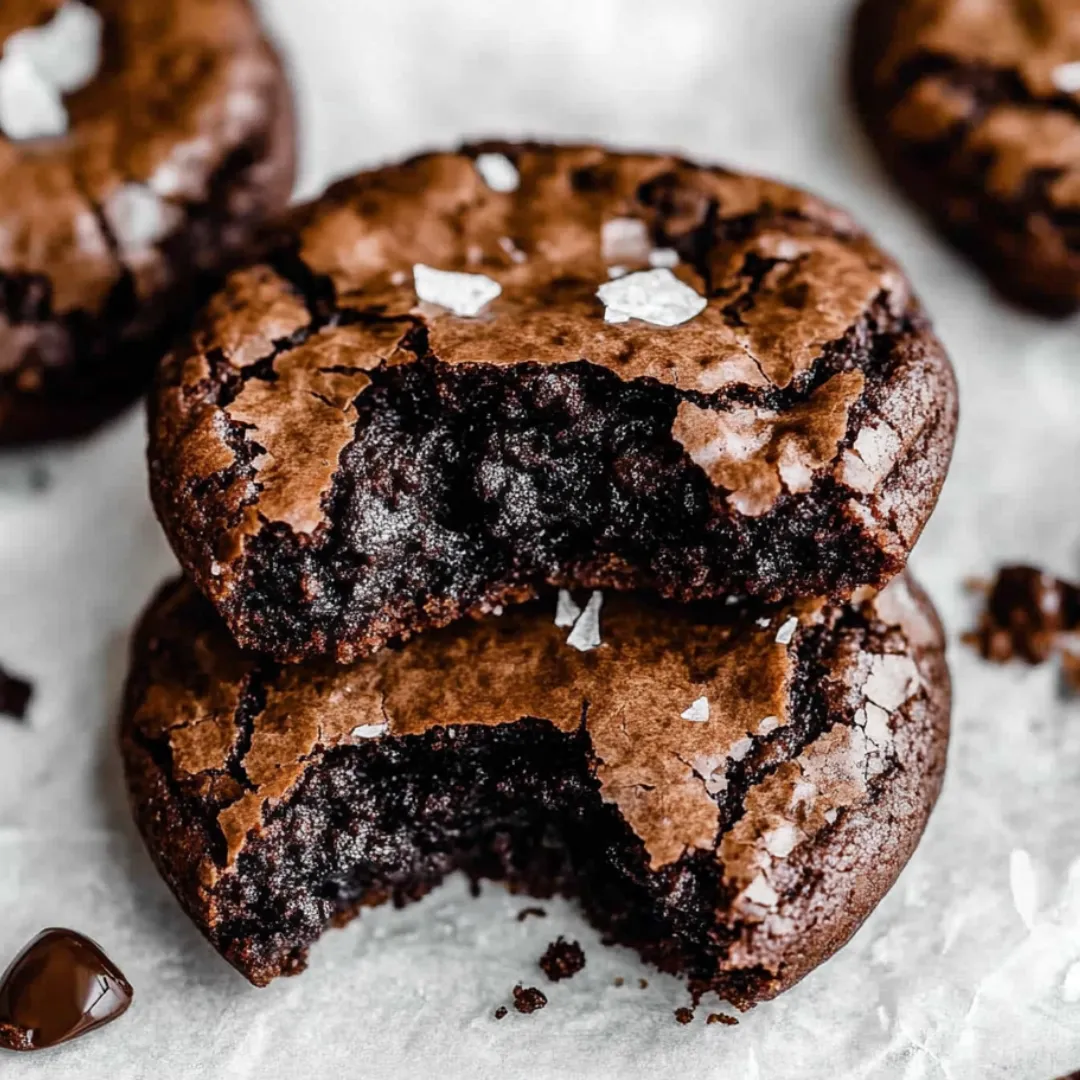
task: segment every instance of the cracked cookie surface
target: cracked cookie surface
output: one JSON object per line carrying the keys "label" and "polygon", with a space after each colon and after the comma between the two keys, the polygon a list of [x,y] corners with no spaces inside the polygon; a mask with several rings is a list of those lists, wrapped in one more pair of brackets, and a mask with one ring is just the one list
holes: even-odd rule
{"label": "cracked cookie surface", "polygon": [[467,620],[345,667],[325,660],[286,666],[238,649],[208,603],[186,582],[165,587],[136,633],[121,735],[133,811],[154,860],[190,916],[224,957],[257,985],[303,969],[309,945],[330,925],[341,925],[366,906],[418,899],[456,869],[538,895],[576,895],[597,926],[663,969],[684,974],[697,994],[711,988],[743,1008],[785,990],[844,943],[888,889],[918,841],[940,785],[948,739],[949,687],[941,629],[926,597],[903,575],[878,595],[843,608],[808,599],[786,607],[746,608],[714,602],[679,607],[628,593],[605,595],[600,611],[600,645],[584,652],[567,643],[567,625],[556,626],[554,597],[480,621]]}
{"label": "cracked cookie surface", "polygon": [[[845,214],[792,187],[666,157],[615,153],[588,147],[489,144],[423,157],[345,181],[290,216],[264,262],[234,274],[160,372],[152,409],[150,463],[154,504],[186,571],[219,609],[240,643],[289,661],[326,653],[345,663],[392,641],[521,599],[546,585],[651,589],[680,601],[743,593],[771,601],[795,595],[847,596],[860,585],[881,585],[900,570],[936,500],[951,454],[957,408],[952,370],[900,271]],[[496,191],[489,183],[491,158],[502,162]]]}
{"label": "cracked cookie surface", "polygon": [[1047,312],[1065,314],[1080,306],[1080,1],[1066,0],[862,0],[853,40],[854,92],[864,120],[890,171],[951,239],[975,259],[1007,297]]}
{"label": "cracked cookie surface", "polygon": [[[205,299],[211,282],[248,247],[258,226],[287,204],[295,171],[291,98],[279,63],[246,0],[88,0],[101,22],[100,64],[87,84],[63,97],[68,131],[53,137],[11,139],[0,130],[0,444],[60,437],[87,431],[142,393],[179,322]],[[0,13],[0,46],[50,22],[63,6],[60,0],[5,0]]]}

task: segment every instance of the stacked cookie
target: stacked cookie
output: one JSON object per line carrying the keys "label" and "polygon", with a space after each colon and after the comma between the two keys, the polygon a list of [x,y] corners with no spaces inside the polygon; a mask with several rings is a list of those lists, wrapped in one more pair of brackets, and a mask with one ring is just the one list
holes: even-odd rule
{"label": "stacked cookie", "polygon": [[947,473],[957,413],[952,371],[902,273],[845,214],[789,186],[661,156],[501,143],[426,156],[345,181],[283,222],[261,263],[235,273],[161,369],[151,411],[150,467],[154,503],[188,578],[158,595],[136,636],[122,735],[134,813],[157,865],[191,916],[225,957],[257,985],[299,969],[318,934],[373,904],[419,898],[458,868],[538,895],[573,894],[606,935],[741,1007],[778,994],[843,944],[888,888],[914,848],[941,785],[950,694],[940,627],[927,599],[902,571]]}

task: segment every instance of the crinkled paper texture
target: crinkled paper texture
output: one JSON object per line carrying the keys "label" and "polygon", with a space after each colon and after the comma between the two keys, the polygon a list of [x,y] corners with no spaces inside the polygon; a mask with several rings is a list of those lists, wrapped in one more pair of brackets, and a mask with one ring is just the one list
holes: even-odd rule
{"label": "crinkled paper texture", "polygon": [[[1080,704],[1062,701],[1053,669],[991,668],[956,643],[974,610],[960,583],[1007,560],[1035,560],[1062,574],[1080,574],[1080,367],[1077,322],[1051,323],[1011,311],[990,295],[978,275],[940,243],[883,178],[856,129],[843,95],[844,41],[853,0],[552,0],[530,5],[485,0],[409,0],[373,5],[334,0],[270,0],[266,10],[294,71],[302,104],[303,192],[311,195],[332,176],[472,133],[539,134],[671,147],[798,181],[851,208],[909,268],[954,356],[964,393],[957,461],[940,507],[913,561],[947,621],[956,686],[953,749],[944,793],[924,841],[900,882],[847,948],[783,998],[742,1018],[739,1026],[705,1025],[708,1001],[685,1028],[671,1014],[688,1000],[681,983],[645,968],[630,951],[604,948],[570,903],[546,902],[547,919],[513,918],[529,902],[489,885],[475,901],[459,879],[408,911],[379,910],[322,939],[304,976],[254,991],[204,944],[155,874],[129,821],[113,736],[130,626],[153,588],[174,567],[145,497],[143,418],[134,414],[83,446],[0,460],[0,663],[35,680],[37,691],[27,726],[0,720],[0,965],[44,925],[71,925],[99,940],[136,987],[134,1008],[114,1026],[51,1054],[0,1060],[4,1080],[353,1077],[382,1078],[710,1077],[791,1080],[879,1077],[1047,1080],[1080,1065],[1080,760]],[[588,965],[575,979],[548,985],[535,962],[560,932],[583,943]],[[550,1005],[532,1016],[491,1017],[518,981],[544,988]],[[44,466],[52,483],[41,493],[24,490],[29,473]]]}

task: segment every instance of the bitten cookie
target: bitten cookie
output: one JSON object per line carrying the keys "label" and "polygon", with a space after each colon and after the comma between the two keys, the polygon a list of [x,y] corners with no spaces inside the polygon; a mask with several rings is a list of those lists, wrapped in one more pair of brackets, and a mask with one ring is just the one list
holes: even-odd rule
{"label": "bitten cookie", "polygon": [[542,584],[651,589],[682,602],[736,592],[774,601],[794,595],[848,596],[859,584],[881,585],[900,570],[936,499],[950,459],[957,408],[952,369],[900,271],[843,213],[792,187],[666,157],[545,146],[498,145],[427,156],[345,181],[291,216],[272,257],[235,275],[206,309],[193,336],[161,368],[151,419],[150,468],[155,505],[184,568],[218,607],[240,643],[289,661],[328,652],[344,663],[393,640],[531,596]]}
{"label": "bitten cookie", "polygon": [[145,389],[176,325],[208,296],[208,278],[249,245],[255,227],[286,205],[294,177],[292,103],[279,62],[263,36],[248,0],[5,0],[0,7],[0,444],[73,435],[91,429]]}
{"label": "bitten cookie", "polygon": [[869,131],[891,172],[955,243],[974,257],[1007,297],[1051,313],[1068,313],[1080,307],[1080,5],[1073,0],[983,0],[862,0],[853,41],[853,67],[856,98]]}
{"label": "bitten cookie", "polygon": [[783,991],[842,946],[892,884],[916,845],[939,789],[945,763],[950,695],[941,630],[927,599],[903,575],[876,598],[845,609],[813,601],[747,613],[735,605],[663,606],[633,594],[595,594],[582,612],[570,599],[519,606],[501,617],[464,621],[346,667],[326,661],[284,666],[239,651],[206,601],[188,584],[169,585],[155,601],[136,634],[121,737],[133,812],[155,862],[186,910],[220,953],[257,985],[304,969],[308,946],[330,925],[341,925],[367,906],[418,899],[456,869],[538,895],[576,895],[597,927],[663,969],[685,975],[696,994],[711,989],[742,1008]]}

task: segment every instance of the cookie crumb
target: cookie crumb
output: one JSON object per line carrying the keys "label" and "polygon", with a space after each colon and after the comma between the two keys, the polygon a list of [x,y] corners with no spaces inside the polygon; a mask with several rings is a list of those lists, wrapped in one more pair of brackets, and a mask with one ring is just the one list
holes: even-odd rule
{"label": "cookie crumb", "polygon": [[735,1026],[739,1023],[738,1019],[733,1016],[722,1013],[710,1013],[707,1018],[707,1024],[710,1025],[717,1023],[723,1024],[729,1026]]}
{"label": "cookie crumb", "polygon": [[1018,565],[1000,568],[993,583],[969,582],[968,589],[986,594],[985,608],[975,629],[965,634],[962,639],[992,663],[1004,663],[1015,658],[1033,665],[1041,664],[1056,654],[1061,654],[1065,680],[1071,689],[1080,691],[1080,655],[1075,650],[1074,633],[1080,629],[1080,587],[1029,566]]}
{"label": "cookie crumb", "polygon": [[507,1015],[508,1011],[506,1006],[499,1006],[494,1013],[494,1018],[497,1020],[501,1020]]}
{"label": "cookie crumb", "polygon": [[518,922],[524,922],[528,917],[546,918],[546,910],[541,907],[535,906],[533,907],[527,907],[518,912],[516,917]]}
{"label": "cookie crumb", "polygon": [[679,1024],[686,1025],[691,1023],[694,1017],[693,1009],[686,1007],[680,1007],[674,1011],[675,1018]]}
{"label": "cookie crumb", "polygon": [[25,719],[28,707],[33,694],[33,685],[26,680],[10,675],[0,668],[0,715],[4,715],[21,722]]}
{"label": "cookie crumb", "polygon": [[639,989],[647,989],[649,985],[648,980],[644,978],[639,978]]}
{"label": "cookie crumb", "polygon": [[623,987],[625,981],[623,977],[615,977],[613,983],[614,981],[614,986],[619,987]]}
{"label": "cookie crumb", "polygon": [[530,1014],[545,1007],[548,1003],[546,996],[539,989],[532,987],[523,987],[521,983],[513,988],[514,1006],[517,1011],[524,1014]]}
{"label": "cookie crumb", "polygon": [[555,941],[551,943],[539,961],[539,965],[550,980],[555,982],[572,977],[585,967],[585,955],[578,942],[568,941],[560,935]]}

